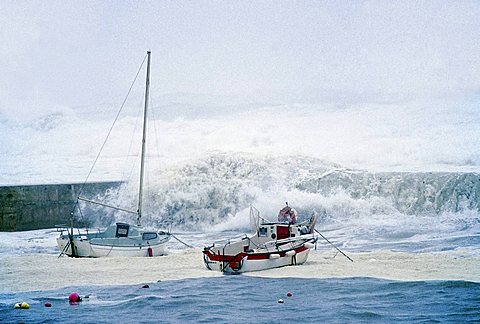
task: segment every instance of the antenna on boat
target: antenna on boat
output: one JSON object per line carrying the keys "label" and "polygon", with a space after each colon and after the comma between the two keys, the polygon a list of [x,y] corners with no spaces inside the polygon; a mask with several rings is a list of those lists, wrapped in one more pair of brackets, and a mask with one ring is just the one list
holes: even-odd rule
{"label": "antenna on boat", "polygon": [[143,122],[143,129],[142,142],[141,157],[140,176],[139,193],[137,215],[137,226],[141,226],[142,206],[143,184],[144,178],[145,149],[146,145],[146,140],[147,118],[147,114],[149,98],[150,76],[150,65],[151,51],[147,51],[147,64],[146,81],[145,100]]}

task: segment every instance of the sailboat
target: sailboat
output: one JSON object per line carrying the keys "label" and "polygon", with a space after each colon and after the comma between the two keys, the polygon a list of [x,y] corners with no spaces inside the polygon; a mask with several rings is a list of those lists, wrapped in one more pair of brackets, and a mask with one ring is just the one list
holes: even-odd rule
{"label": "sailboat", "polygon": [[148,230],[141,226],[142,209],[143,201],[144,171],[146,144],[147,115],[149,99],[150,75],[150,62],[151,52],[147,50],[147,65],[146,80],[145,101],[143,115],[143,123],[141,151],[140,176],[140,181],[138,196],[138,207],[137,211],[132,211],[93,201],[82,197],[78,197],[76,203],[80,200],[101,205],[105,207],[113,208],[122,211],[137,214],[137,219],[136,224],[120,223],[107,227],[104,231],[95,231],[91,232],[87,230],[82,232],[78,229],[74,230],[72,216],[72,224],[70,228],[63,226],[59,226],[60,235],[57,239],[57,244],[62,254],[73,257],[99,257],[132,256],[140,257],[147,256],[157,256],[167,254],[166,245],[171,237],[170,233],[162,231],[156,231]]}

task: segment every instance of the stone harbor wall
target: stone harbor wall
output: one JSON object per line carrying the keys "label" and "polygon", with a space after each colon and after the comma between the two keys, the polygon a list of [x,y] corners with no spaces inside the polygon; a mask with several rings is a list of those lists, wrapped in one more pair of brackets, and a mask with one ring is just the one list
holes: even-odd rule
{"label": "stone harbor wall", "polygon": [[[82,184],[52,184],[50,185],[32,185],[6,186],[0,187],[0,231],[20,231],[47,228],[51,228],[58,224],[65,224],[69,222],[70,216],[73,210],[75,200]],[[108,189],[120,185],[120,182],[102,182],[98,183],[87,183],[83,189],[83,193],[96,194],[100,194],[104,192]],[[87,226],[90,224],[79,224],[82,226]]]}

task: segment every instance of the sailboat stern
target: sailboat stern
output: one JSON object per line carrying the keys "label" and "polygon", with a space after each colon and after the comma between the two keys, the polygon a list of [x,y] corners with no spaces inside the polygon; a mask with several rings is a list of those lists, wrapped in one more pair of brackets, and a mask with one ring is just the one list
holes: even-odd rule
{"label": "sailboat stern", "polygon": [[62,235],[56,239],[57,245],[60,249],[61,253],[71,257],[96,257],[92,249],[88,239],[80,236],[75,236],[72,238],[67,235]]}

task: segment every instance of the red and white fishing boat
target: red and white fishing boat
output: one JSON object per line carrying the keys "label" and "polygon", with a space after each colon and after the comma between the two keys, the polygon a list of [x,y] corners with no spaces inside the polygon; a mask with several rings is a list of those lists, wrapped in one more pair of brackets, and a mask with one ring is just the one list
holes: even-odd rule
{"label": "red and white fishing boat", "polygon": [[251,206],[250,213],[251,226],[256,229],[256,233],[252,235],[243,237],[235,241],[221,241],[204,248],[203,253],[204,262],[207,269],[219,271],[228,274],[256,271],[292,265],[299,265],[306,262],[310,249],[314,247],[317,239],[314,233],[317,215],[313,215],[309,221],[296,224],[296,211],[287,205],[278,215],[279,222],[270,222],[260,217],[258,211]]}

